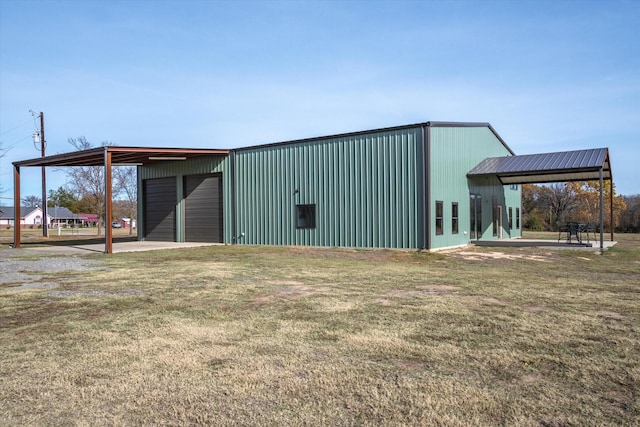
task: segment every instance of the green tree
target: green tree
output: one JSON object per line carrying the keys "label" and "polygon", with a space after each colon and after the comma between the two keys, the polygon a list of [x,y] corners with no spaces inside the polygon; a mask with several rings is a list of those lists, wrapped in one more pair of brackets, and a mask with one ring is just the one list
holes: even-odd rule
{"label": "green tree", "polygon": [[60,186],[57,190],[49,190],[47,203],[48,207],[56,207],[54,206],[65,207],[73,212],[77,212],[76,211],[78,200],[71,192],[64,188],[65,187]]}

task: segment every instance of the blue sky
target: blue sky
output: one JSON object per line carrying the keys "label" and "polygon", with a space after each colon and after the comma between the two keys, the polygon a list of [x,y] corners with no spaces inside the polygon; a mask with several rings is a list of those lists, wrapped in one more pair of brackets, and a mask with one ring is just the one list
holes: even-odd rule
{"label": "blue sky", "polygon": [[[30,138],[36,127],[29,111],[44,112],[48,155],[71,151],[67,138],[83,136],[98,146],[103,140],[124,146],[165,146],[230,148],[428,121],[488,121],[517,154],[609,147],[618,194],[639,194],[640,122],[640,1],[211,1],[199,0],[60,1],[0,0],[0,141],[8,153],[0,162],[1,204],[12,204],[12,162],[40,156]],[[40,194],[39,168],[23,169],[21,195]],[[64,185],[63,173],[48,171],[48,188]]]}

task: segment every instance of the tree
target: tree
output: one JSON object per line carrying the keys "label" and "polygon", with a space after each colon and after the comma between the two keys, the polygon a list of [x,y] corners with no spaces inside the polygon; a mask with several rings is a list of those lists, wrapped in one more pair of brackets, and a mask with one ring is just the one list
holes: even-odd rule
{"label": "tree", "polygon": [[[599,202],[600,189],[600,185],[599,181],[582,181],[584,182],[575,183],[577,195],[578,203],[574,216],[577,220],[584,222],[599,222],[600,200]],[[605,228],[611,229],[611,196],[613,192],[613,224],[619,224],[622,215],[626,209],[624,197],[615,194],[615,184],[610,181],[604,183],[603,190],[603,203]]]}
{"label": "tree", "polygon": [[[105,172],[103,166],[73,166],[65,170],[67,177],[67,186],[76,199],[81,200],[84,213],[88,213],[97,214],[99,218],[97,234],[101,234],[101,224],[111,219],[104,219],[105,207]],[[92,144],[83,136],[76,138],[69,138],[68,141],[74,148],[80,151],[93,148]],[[102,146],[112,145],[109,142],[103,142]]]}
{"label": "tree", "polygon": [[523,228],[534,231],[542,231],[549,228],[547,219],[549,214],[545,215],[541,210],[540,201],[542,187],[532,184],[522,184],[522,220]]}
{"label": "tree", "polygon": [[[6,154],[8,150],[2,148],[2,144],[0,142],[0,159],[2,159]],[[1,181],[0,183],[0,194],[4,193],[6,191],[2,185]]]}
{"label": "tree", "polygon": [[566,183],[556,183],[548,186],[542,186],[539,196],[538,205],[543,212],[549,212],[549,225],[551,229],[555,230],[558,225],[567,222],[571,217],[572,210],[577,206],[576,193],[574,186]]}
{"label": "tree", "polygon": [[639,195],[625,196],[624,199],[626,206],[626,208],[620,216],[619,222],[616,223],[617,225],[616,229],[623,232],[633,232],[635,233],[640,232],[640,193]]}
{"label": "tree", "polygon": [[[559,183],[548,185],[522,185],[523,227],[533,230],[543,227],[548,230],[555,230],[556,225],[565,223],[571,220],[587,223],[592,222],[599,222],[600,202],[600,181],[579,181],[581,182]],[[604,184],[603,193],[603,207],[605,215],[605,228],[610,229],[611,220],[610,215],[611,195],[613,191],[613,215],[614,224],[619,224],[626,210],[625,197],[615,195],[615,185],[609,182]]]}
{"label": "tree", "polygon": [[47,206],[49,207],[53,207],[57,206],[66,208],[75,213],[78,204],[78,200],[72,193],[61,186],[56,190],[49,190]]}
{"label": "tree", "polygon": [[22,203],[27,207],[32,207],[41,206],[42,202],[40,197],[35,195],[27,195],[29,196],[25,196],[22,200]]}
{"label": "tree", "polygon": [[113,186],[118,191],[113,193],[124,197],[119,205],[125,210],[126,217],[130,218],[129,234],[131,235],[133,231],[133,221],[137,216],[137,175],[135,167],[125,166],[117,166],[113,171]]}

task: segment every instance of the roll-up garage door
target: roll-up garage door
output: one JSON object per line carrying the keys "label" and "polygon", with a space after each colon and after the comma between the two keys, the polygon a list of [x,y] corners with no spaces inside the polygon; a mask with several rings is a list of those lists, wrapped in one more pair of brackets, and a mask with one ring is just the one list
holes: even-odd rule
{"label": "roll-up garage door", "polygon": [[148,179],[143,181],[144,213],[144,239],[154,241],[176,241],[176,191],[177,189],[175,176],[170,178]]}
{"label": "roll-up garage door", "polygon": [[185,241],[192,242],[204,242],[219,243],[223,242],[223,222],[222,199],[222,176],[219,174],[210,174],[208,175],[193,175],[185,177],[184,184]]}

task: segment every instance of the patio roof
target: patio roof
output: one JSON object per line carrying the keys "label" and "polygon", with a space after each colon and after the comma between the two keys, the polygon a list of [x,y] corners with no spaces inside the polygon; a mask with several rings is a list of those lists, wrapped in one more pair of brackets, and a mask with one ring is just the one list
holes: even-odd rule
{"label": "patio roof", "polygon": [[497,176],[502,184],[514,184],[537,183],[564,182],[594,180],[600,180],[600,169],[603,173],[603,179],[611,180],[612,176],[608,148],[600,148],[572,151],[513,156],[486,158],[466,174],[470,177],[489,176]]}

